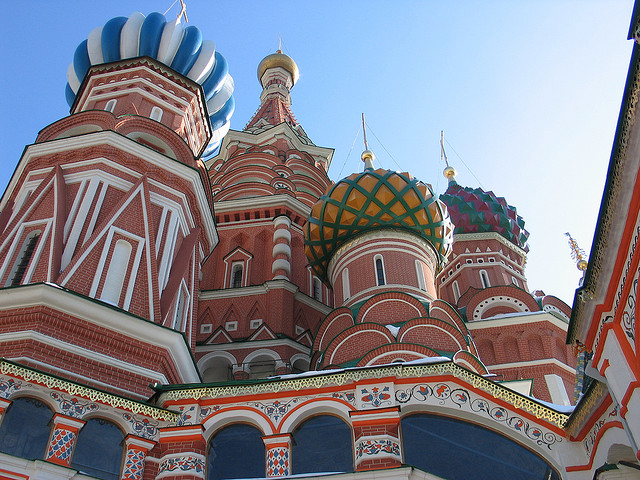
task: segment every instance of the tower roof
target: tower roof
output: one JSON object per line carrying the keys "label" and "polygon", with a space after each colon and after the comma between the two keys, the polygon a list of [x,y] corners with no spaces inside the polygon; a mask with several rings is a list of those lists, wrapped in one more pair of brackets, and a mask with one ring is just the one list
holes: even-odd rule
{"label": "tower roof", "polygon": [[229,129],[231,117],[235,107],[235,102],[233,97],[234,83],[228,72],[228,64],[222,55],[216,51],[214,41],[204,40],[201,31],[195,26],[183,26],[180,16],[168,23],[163,14],[155,12],[145,17],[142,13],[133,13],[129,18],[123,17],[112,18],[101,27],[94,29],[84,41],[76,49],[73,61],[67,72],[66,98],[68,103],[72,106],[81,84],[90,66],[143,56],[154,58],[179,73],[196,82],[203,88],[213,135],[203,155],[208,155],[214,152]]}
{"label": "tower roof", "polygon": [[279,49],[274,53],[266,56],[259,64],[257,70],[258,79],[263,87],[261,95],[261,105],[243,130],[253,133],[259,132],[266,127],[287,123],[304,139],[305,143],[311,143],[306,134],[291,111],[291,89],[299,78],[299,69],[294,60]]}
{"label": "tower roof", "polygon": [[357,235],[374,229],[397,228],[413,232],[428,241],[434,247],[441,265],[451,250],[453,228],[445,204],[434,196],[431,187],[419,181],[408,174],[380,169],[367,168],[363,173],[351,175],[335,184],[314,206],[305,228],[305,252],[314,272],[322,278],[326,280],[327,266],[334,252],[347,241]]}
{"label": "tower roof", "polygon": [[455,175],[447,175],[447,169],[444,174],[449,180],[449,185],[446,191],[440,198],[447,206],[453,222],[455,226],[454,233],[471,233],[494,232],[499,234],[526,252],[530,249],[527,244],[529,233],[524,227],[525,221],[517,212],[516,208],[508,204],[503,197],[498,197],[491,191],[486,192],[480,188],[461,187],[455,180]]}

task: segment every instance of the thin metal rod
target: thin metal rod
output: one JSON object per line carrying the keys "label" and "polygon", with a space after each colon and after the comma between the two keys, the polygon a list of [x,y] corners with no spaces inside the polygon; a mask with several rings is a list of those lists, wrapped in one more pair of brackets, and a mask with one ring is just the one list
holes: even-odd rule
{"label": "thin metal rod", "polygon": [[362,124],[364,139],[365,150],[369,150],[368,145],[366,131],[365,116],[363,112],[362,115]]}

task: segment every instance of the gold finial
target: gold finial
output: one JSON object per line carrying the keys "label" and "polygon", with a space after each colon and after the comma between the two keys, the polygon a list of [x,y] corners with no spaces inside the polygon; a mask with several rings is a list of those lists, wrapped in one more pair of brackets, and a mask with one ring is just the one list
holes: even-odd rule
{"label": "gold finial", "polygon": [[576,261],[577,268],[582,271],[586,271],[588,264],[587,260],[585,260],[586,254],[578,245],[576,240],[571,236],[569,232],[566,232],[565,235],[569,237],[568,243],[572,251],[571,254],[572,258]]}
{"label": "gold finial", "polygon": [[441,137],[440,141],[441,149],[441,160],[444,160],[446,166],[443,171],[443,175],[451,182],[455,181],[455,177],[457,173],[454,167],[449,165],[444,146],[444,133],[441,129]]}
{"label": "gold finial", "polygon": [[365,116],[362,112],[362,125],[364,138],[364,142],[365,150],[361,153],[361,158],[365,164],[365,170],[369,169],[373,170],[373,163],[372,163],[375,158],[375,156],[373,152],[369,150],[368,145],[366,133],[366,129]]}

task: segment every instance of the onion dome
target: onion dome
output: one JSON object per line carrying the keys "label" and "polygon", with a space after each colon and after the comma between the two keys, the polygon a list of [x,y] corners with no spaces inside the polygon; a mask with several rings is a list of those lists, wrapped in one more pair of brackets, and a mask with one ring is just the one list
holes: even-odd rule
{"label": "onion dome", "polygon": [[230,119],[235,107],[235,102],[233,97],[234,83],[228,72],[228,65],[225,59],[216,49],[213,41],[203,39],[201,31],[195,26],[183,26],[179,17],[169,23],[162,14],[155,12],[145,17],[142,13],[133,13],[129,18],[117,17],[110,20],[103,26],[95,29],[88,36],[76,49],[73,61],[67,72],[66,96],[68,104],[72,106],[81,84],[90,66],[143,56],[154,58],[195,82],[203,88],[212,129],[212,138],[203,155],[208,155],[216,150],[230,126]]}
{"label": "onion dome", "polygon": [[291,74],[293,84],[295,84],[299,78],[299,70],[297,65],[293,59],[287,55],[283,54],[281,50],[277,50],[276,52],[267,56],[259,63],[257,71],[258,79],[260,82],[267,69],[280,67],[282,68]]}
{"label": "onion dome", "polygon": [[320,278],[327,280],[327,266],[334,252],[343,244],[359,234],[377,229],[397,228],[415,233],[432,245],[437,255],[439,267],[443,264],[451,250],[453,229],[445,204],[435,197],[431,187],[415,179],[408,174],[380,169],[367,168],[364,172],[351,175],[335,184],[313,207],[305,229],[305,252],[312,268]]}
{"label": "onion dome", "polygon": [[451,219],[455,225],[454,234],[494,232],[499,234],[526,252],[530,249],[526,243],[530,233],[524,229],[524,219],[517,214],[516,208],[508,204],[503,197],[497,197],[492,191],[486,192],[480,188],[461,187],[455,180],[455,170],[449,166],[444,173],[449,180],[449,185],[446,191],[440,198],[447,206]]}

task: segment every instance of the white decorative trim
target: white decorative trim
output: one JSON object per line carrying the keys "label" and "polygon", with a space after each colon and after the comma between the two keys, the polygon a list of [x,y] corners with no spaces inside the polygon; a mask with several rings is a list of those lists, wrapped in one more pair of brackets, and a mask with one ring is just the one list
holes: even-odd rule
{"label": "white decorative trim", "polygon": [[576,371],[575,369],[565,364],[554,358],[548,358],[550,359],[545,359],[529,361],[514,362],[492,365],[488,366],[489,370],[492,372],[497,369],[519,368],[524,367],[532,367],[552,364],[556,366],[560,367],[575,376]]}
{"label": "white decorative trim", "polygon": [[[291,233],[288,229],[284,229],[280,228],[282,229],[276,229],[273,234],[273,241],[275,242],[280,239],[284,239],[287,243],[291,243]],[[276,217],[279,218],[284,218],[282,217]],[[283,217],[286,218],[288,217]]]}
{"label": "white decorative trim", "polygon": [[289,261],[284,259],[275,259],[272,264],[272,272],[274,275],[277,270],[283,270],[288,274],[290,274],[291,270],[291,265]]}
{"label": "white decorative trim", "polygon": [[288,244],[284,243],[278,243],[273,246],[272,254],[273,258],[280,254],[286,255],[287,257],[291,258],[291,248]]}
{"label": "white decorative trim", "polygon": [[121,334],[155,345],[166,350],[171,357],[180,377],[184,383],[200,381],[189,348],[182,334],[95,301],[66,291],[54,285],[44,284],[32,284],[17,288],[3,289],[0,295],[0,311],[46,305],[53,309],[84,320],[97,326]]}
{"label": "white decorative trim", "polygon": [[[93,361],[107,365],[113,366],[115,368],[138,375],[151,378],[160,383],[167,384],[168,380],[165,375],[138,365],[118,359],[112,356],[99,353],[80,346],[75,345],[35,331],[29,330],[4,333],[0,334],[0,343],[30,340],[48,345],[63,351],[73,353]],[[49,368],[53,366],[46,364]],[[79,375],[75,373],[72,375]]]}

